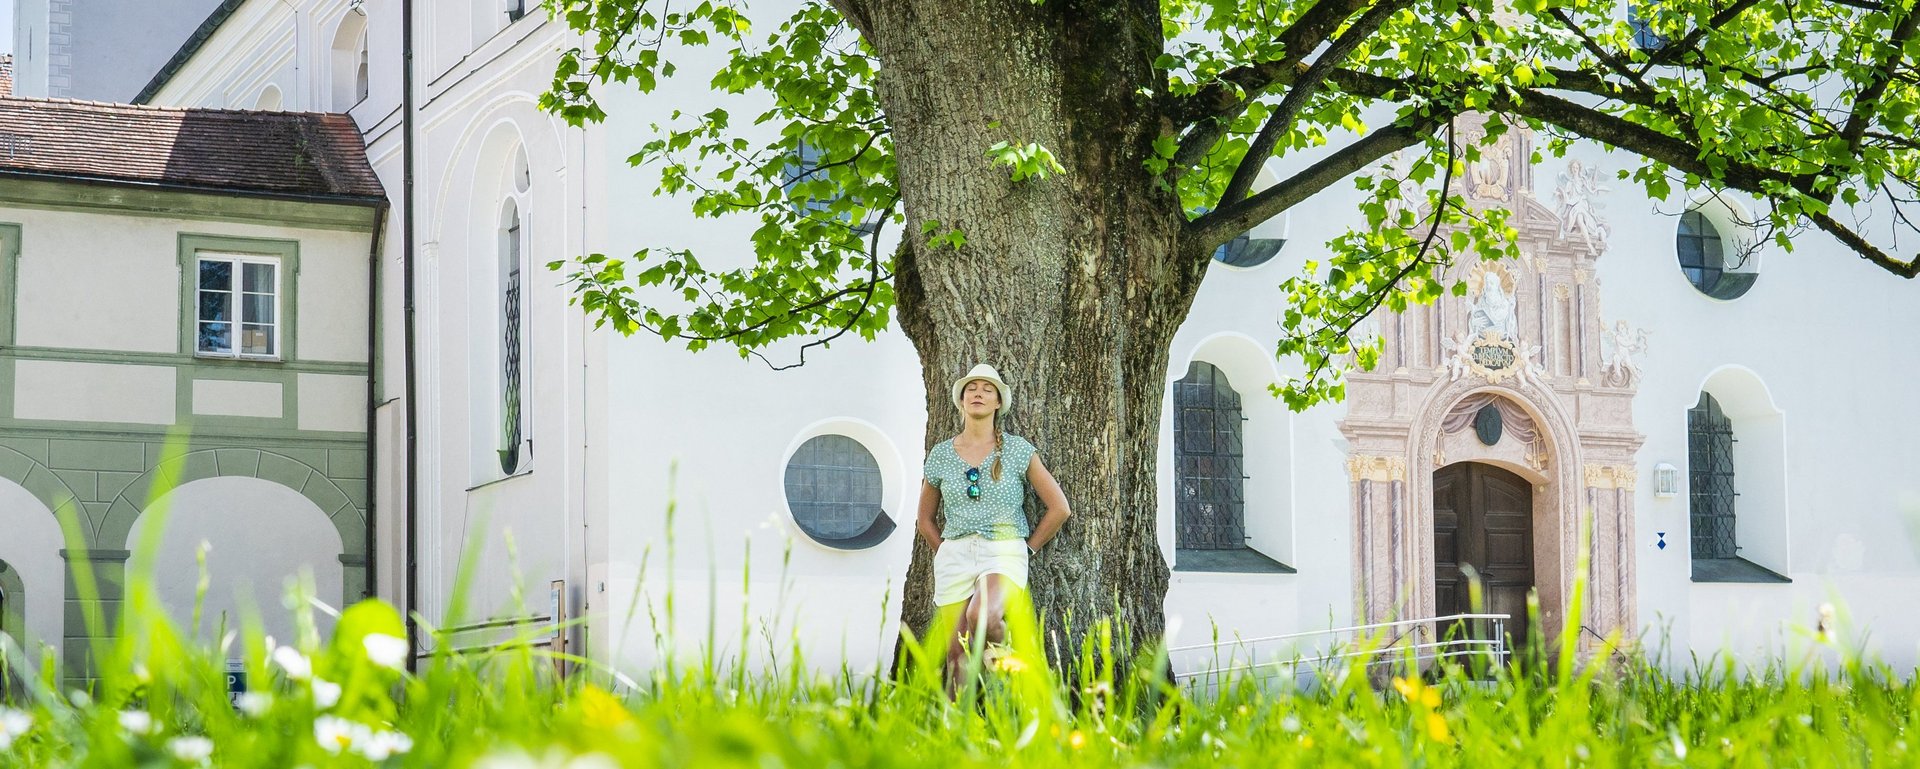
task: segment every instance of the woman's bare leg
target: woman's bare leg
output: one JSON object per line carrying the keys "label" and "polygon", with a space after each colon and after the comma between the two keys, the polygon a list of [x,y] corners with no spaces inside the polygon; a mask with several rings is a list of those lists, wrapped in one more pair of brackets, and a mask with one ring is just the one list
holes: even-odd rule
{"label": "woman's bare leg", "polygon": [[982,578],[983,588],[975,595],[979,605],[973,624],[986,643],[1003,644],[1007,642],[1005,614],[1009,597],[1019,588],[1008,576],[998,573],[989,573]]}

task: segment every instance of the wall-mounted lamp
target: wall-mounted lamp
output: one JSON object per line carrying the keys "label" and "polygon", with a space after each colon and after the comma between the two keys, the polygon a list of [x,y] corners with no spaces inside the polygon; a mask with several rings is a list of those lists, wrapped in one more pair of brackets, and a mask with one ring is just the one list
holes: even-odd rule
{"label": "wall-mounted lamp", "polygon": [[1654,469],[1654,494],[1656,498],[1671,498],[1679,495],[1679,474],[1676,466],[1666,463],[1657,463]]}

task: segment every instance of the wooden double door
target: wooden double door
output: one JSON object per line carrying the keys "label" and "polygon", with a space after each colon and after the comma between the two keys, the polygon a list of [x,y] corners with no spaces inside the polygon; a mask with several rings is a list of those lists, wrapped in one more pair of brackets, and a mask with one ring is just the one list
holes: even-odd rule
{"label": "wooden double door", "polygon": [[[1439,616],[1475,612],[1464,567],[1471,566],[1482,582],[1485,603],[1480,612],[1510,615],[1504,631],[1517,645],[1527,638],[1527,594],[1534,586],[1533,510],[1532,485],[1518,475],[1492,465],[1468,462],[1444,467],[1434,473],[1434,548],[1436,609]],[[1466,631],[1474,637],[1490,638],[1490,623],[1471,623]]]}

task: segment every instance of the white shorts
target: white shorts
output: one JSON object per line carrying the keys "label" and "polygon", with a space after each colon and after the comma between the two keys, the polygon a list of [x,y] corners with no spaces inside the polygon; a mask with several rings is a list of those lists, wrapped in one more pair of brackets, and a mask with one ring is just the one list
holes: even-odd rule
{"label": "white shorts", "polygon": [[989,573],[1003,574],[1024,590],[1028,583],[1029,556],[1024,539],[988,540],[975,534],[944,541],[934,557],[934,603],[943,606],[965,601],[973,595],[980,578]]}

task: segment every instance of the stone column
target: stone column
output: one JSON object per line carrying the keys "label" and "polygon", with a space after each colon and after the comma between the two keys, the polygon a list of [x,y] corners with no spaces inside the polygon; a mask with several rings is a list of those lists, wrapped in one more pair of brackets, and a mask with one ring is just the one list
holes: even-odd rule
{"label": "stone column", "polygon": [[[93,644],[110,642],[118,625],[124,603],[126,564],[131,552],[126,550],[62,550],[58,551],[66,563],[63,636],[60,672],[63,687],[86,689],[95,677]],[[90,575],[91,591],[83,593],[80,586]],[[90,622],[89,614],[97,614],[97,626]]]}

